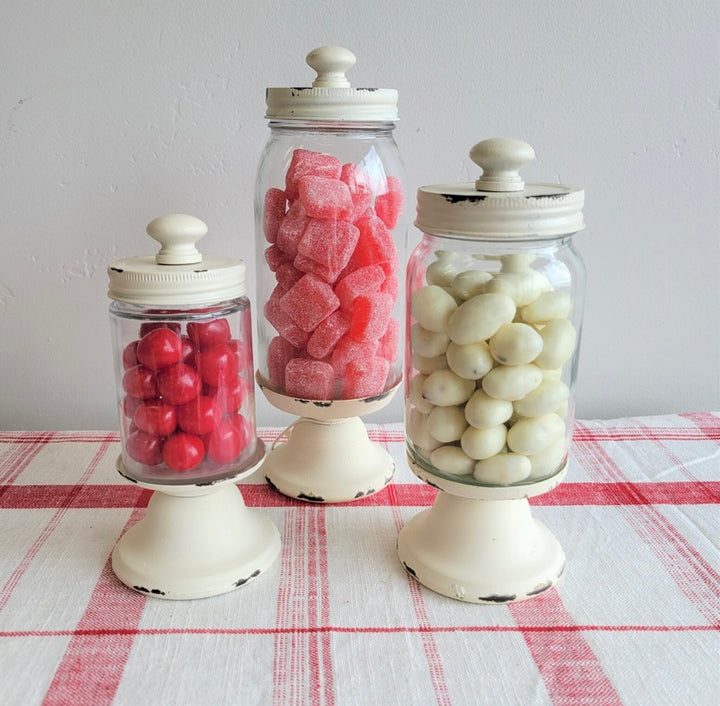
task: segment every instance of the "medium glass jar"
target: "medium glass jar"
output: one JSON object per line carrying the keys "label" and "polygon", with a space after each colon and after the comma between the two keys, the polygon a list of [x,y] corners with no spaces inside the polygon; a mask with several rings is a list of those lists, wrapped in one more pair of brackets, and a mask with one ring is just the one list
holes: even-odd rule
{"label": "medium glass jar", "polygon": [[399,284],[400,255],[395,234],[403,231],[404,169],[393,134],[397,117],[397,92],[390,89],[353,89],[343,74],[356,62],[352,52],[338,47],[322,47],[308,54],[307,63],[318,72],[311,88],[268,88],[266,116],[271,130],[257,172],[255,207],[256,222],[257,292],[263,315],[258,317],[258,380],[263,388],[293,398],[320,400],[357,399],[379,395],[400,382],[400,321]]}
{"label": "medium glass jar", "polygon": [[111,325],[121,443],[121,473],[132,480],[161,485],[209,483],[233,476],[257,464],[265,451],[256,434],[253,387],[252,325],[249,300],[245,292],[245,267],[242,261],[229,258],[203,257],[193,245],[208,231],[204,223],[194,217],[177,214],[158,218],[149,224],[146,232],[163,245],[156,256],[135,257],[113,263],[108,269]]}
{"label": "medium glass jar", "polygon": [[556,184],[524,185],[516,170],[535,156],[531,147],[520,140],[494,139],[478,143],[469,154],[484,172],[475,183],[430,186],[419,188],[416,225],[424,235],[408,262],[405,383],[407,451],[411,465],[422,474],[471,485],[501,486],[534,483],[559,473],[566,465],[574,418],[574,400],[585,285],[585,267],[571,240],[574,233],[583,228],[583,192]]}

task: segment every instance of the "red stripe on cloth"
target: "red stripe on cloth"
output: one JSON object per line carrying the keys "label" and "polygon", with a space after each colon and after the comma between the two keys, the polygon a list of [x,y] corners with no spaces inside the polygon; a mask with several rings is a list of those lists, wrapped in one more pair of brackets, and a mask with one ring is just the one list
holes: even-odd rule
{"label": "red stripe on cloth", "polygon": [[623,703],[599,660],[585,638],[579,631],[556,590],[553,588],[530,600],[508,605],[509,611],[520,629],[544,683],[552,703],[557,705],[586,703],[610,705]]}
{"label": "red stripe on cloth", "polygon": [[[670,482],[603,482],[564,483],[548,493],[531,499],[531,503],[536,506],[609,505],[695,505],[720,503],[720,481]],[[94,509],[139,507],[147,505],[152,492],[130,484],[118,485],[17,485],[0,487],[0,509],[43,509],[60,507]],[[420,481],[406,484],[393,483],[374,495],[354,502],[347,506],[349,511],[359,507],[378,506],[427,507],[433,503],[438,490]],[[248,506],[261,508],[308,507],[306,502],[284,496],[264,484],[240,484],[239,487]]]}
{"label": "red stripe on cloth", "polygon": [[[651,505],[639,504],[633,507],[620,507],[626,519],[654,553],[681,590],[701,614],[712,624],[720,623],[720,575],[656,507]],[[583,465],[589,474],[616,482],[623,482],[623,475],[621,470],[604,450],[601,445],[587,447],[583,460]]]}
{"label": "red stripe on cloth", "polygon": [[[96,585],[87,608],[71,638],[43,701],[44,706],[64,706],[68,704],[91,704],[95,706],[112,703],[119,687],[138,629],[141,616],[146,603],[146,597],[122,586],[113,573],[109,557]],[[123,533],[145,515],[145,508],[136,508],[132,513]]]}
{"label": "red stripe on cloth", "polygon": [[13,483],[22,472],[37,455],[47,443],[51,441],[53,437],[53,433],[44,433],[38,435],[31,440],[22,439],[14,439],[15,444],[8,453],[4,454],[0,457],[0,483],[5,484]]}
{"label": "red stripe on cloth", "polygon": [[[408,574],[406,579],[416,619],[418,623],[417,631],[421,636],[423,647],[435,698],[436,704],[450,706],[451,702],[442,659],[434,635],[434,629],[430,623],[425,603],[421,584]],[[393,515],[396,531],[398,535],[404,525],[398,505],[393,505]],[[388,486],[387,490],[392,494],[393,486]]]}
{"label": "red stripe on cloth", "polygon": [[679,415],[693,422],[703,435],[707,439],[720,442],[720,417],[710,412],[702,413],[688,413]]}

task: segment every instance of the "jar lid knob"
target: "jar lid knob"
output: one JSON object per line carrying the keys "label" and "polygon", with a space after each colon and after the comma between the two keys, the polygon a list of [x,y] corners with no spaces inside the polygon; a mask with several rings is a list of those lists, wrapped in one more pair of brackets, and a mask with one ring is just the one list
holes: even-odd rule
{"label": "jar lid knob", "polygon": [[202,262],[202,254],[196,249],[195,243],[208,233],[208,226],[199,219],[193,216],[182,214],[170,214],[153,219],[147,226],[145,231],[162,245],[155,258],[157,264],[164,265],[175,265],[194,264]]}
{"label": "jar lid knob", "polygon": [[511,138],[492,138],[480,142],[472,147],[469,154],[472,160],[483,169],[483,174],[475,181],[475,188],[480,191],[506,192],[523,191],[525,184],[518,172],[521,167],[535,158],[535,153],[532,147],[522,140]]}
{"label": "jar lid knob", "polygon": [[344,73],[354,66],[356,62],[356,57],[354,53],[346,48],[335,46],[324,46],[313,50],[306,56],[306,63],[318,73],[312,84],[312,88],[333,87],[350,87],[350,83]]}

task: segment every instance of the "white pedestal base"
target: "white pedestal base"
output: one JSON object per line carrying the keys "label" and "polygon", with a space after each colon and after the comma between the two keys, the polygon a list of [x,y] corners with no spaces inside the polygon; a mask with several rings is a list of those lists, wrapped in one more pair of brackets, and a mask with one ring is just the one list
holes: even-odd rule
{"label": "white pedestal base", "polygon": [[146,517],[129,529],[118,542],[112,554],[112,568],[119,580],[136,591],[164,599],[190,599],[206,597],[231,591],[255,578],[271,566],[280,553],[280,534],[275,525],[261,513],[247,507],[234,479],[210,486],[147,486],[155,490],[148,505]]}
{"label": "white pedestal base", "polygon": [[398,555],[406,570],[423,585],[443,595],[467,602],[495,604],[527,600],[550,588],[561,577],[565,564],[565,555],[558,541],[545,525],[532,517],[528,497],[547,492],[558,484],[565,475],[565,467],[551,478],[530,485],[501,487],[475,486],[438,478],[421,468],[410,459],[411,469],[424,480],[441,488],[432,507],[418,514],[405,525],[398,536]]}
{"label": "white pedestal base", "polygon": [[316,503],[333,503],[353,501],[376,493],[390,482],[394,474],[394,463],[392,457],[377,443],[370,441],[365,426],[359,417],[324,421],[302,417],[295,422],[289,433],[288,440],[279,444],[269,451],[261,469],[268,483],[286,496]]}

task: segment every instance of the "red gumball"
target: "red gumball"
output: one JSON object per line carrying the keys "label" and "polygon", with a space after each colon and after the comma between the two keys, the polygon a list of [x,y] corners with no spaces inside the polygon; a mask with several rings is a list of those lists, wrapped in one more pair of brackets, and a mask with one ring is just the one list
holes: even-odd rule
{"label": "red gumball", "polygon": [[129,435],[125,444],[125,448],[130,458],[139,463],[146,466],[154,466],[160,463],[163,459],[163,444],[160,437],[150,434],[142,430],[137,430]]}
{"label": "red gumball", "polygon": [[208,386],[206,390],[207,395],[214,398],[223,413],[233,413],[238,411],[249,393],[248,386],[242,377],[236,376],[228,381],[223,381],[218,387]]}
{"label": "red gumball", "polygon": [[140,363],[153,370],[164,368],[179,362],[182,357],[183,348],[180,336],[168,328],[155,328],[148,333],[138,342],[136,353]]}
{"label": "red gumball", "polygon": [[230,326],[227,319],[221,318],[206,322],[191,322],[187,324],[187,331],[190,338],[193,343],[198,349],[202,350],[223,344],[230,340],[231,336]]}
{"label": "red gumball", "polygon": [[157,374],[158,390],[160,394],[168,404],[179,405],[184,404],[196,398],[200,393],[202,384],[199,376],[194,368],[184,363],[178,363],[169,367],[161,369]]}
{"label": "red gumball", "polygon": [[192,366],[195,366],[195,348],[192,342],[188,336],[185,335],[181,336],[182,346],[182,353],[181,362],[185,363]]}
{"label": "red gumball", "polygon": [[213,461],[219,464],[225,464],[235,459],[239,454],[242,449],[241,436],[236,425],[231,420],[223,420],[213,432],[206,437],[206,448],[208,457]]}
{"label": "red gumball", "polygon": [[162,456],[166,465],[176,471],[188,471],[198,466],[204,457],[204,445],[202,439],[198,436],[183,432],[179,432],[169,437],[164,443],[162,451]]}
{"label": "red gumball", "polygon": [[122,358],[123,369],[126,370],[138,364],[138,361],[136,353],[137,346],[139,342],[138,340],[134,340],[123,349]]}
{"label": "red gumball", "polygon": [[176,408],[172,405],[167,403],[162,400],[151,400],[143,403],[138,407],[133,416],[133,419],[138,428],[148,433],[158,436],[166,436],[174,432],[177,426],[177,417]]}
{"label": "red gumball", "polygon": [[147,367],[139,364],[126,371],[122,380],[122,389],[129,395],[136,398],[147,399],[157,397],[158,387],[155,372]]}
{"label": "red gumball", "polygon": [[166,328],[173,331],[179,335],[181,331],[181,324],[177,322],[145,322],[141,324],[139,333],[140,339],[152,331],[161,328]]}
{"label": "red gumball", "polygon": [[249,421],[241,414],[237,413],[230,416],[229,420],[235,427],[238,430],[241,450],[247,448],[253,440],[253,429]]}
{"label": "red gumball", "polygon": [[210,433],[220,422],[222,418],[222,412],[213,398],[205,395],[201,395],[194,400],[177,408],[177,414],[178,422],[182,430],[189,433],[197,435],[204,435]]}
{"label": "red gumball", "polygon": [[251,348],[239,340],[237,339],[233,339],[227,344],[236,355],[240,369],[244,369],[247,368],[252,369],[252,353]]}
{"label": "red gumball", "polygon": [[196,363],[198,371],[203,381],[209,385],[216,387],[224,383],[228,383],[232,378],[237,377],[238,371],[238,361],[236,356],[230,347],[225,344],[196,352]]}
{"label": "red gumball", "polygon": [[124,416],[128,417],[129,419],[133,419],[135,412],[139,406],[143,403],[142,399],[129,396],[125,396],[123,399],[123,410]]}

